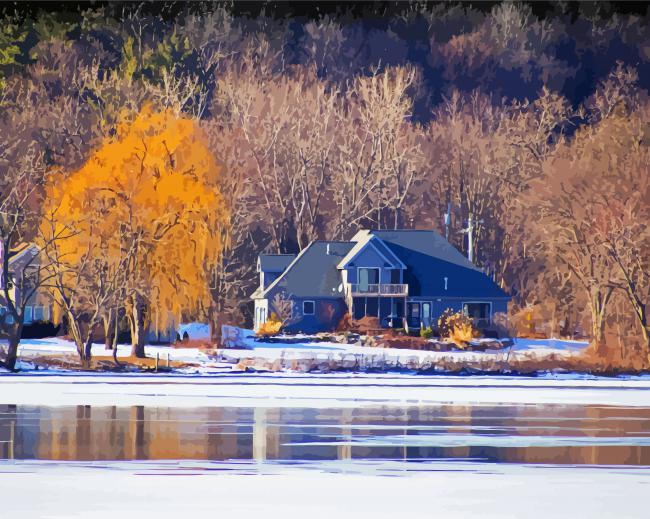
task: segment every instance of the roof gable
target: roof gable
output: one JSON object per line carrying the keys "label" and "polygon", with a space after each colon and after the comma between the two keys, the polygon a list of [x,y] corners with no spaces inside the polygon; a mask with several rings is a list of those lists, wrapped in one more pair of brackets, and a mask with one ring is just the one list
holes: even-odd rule
{"label": "roof gable", "polygon": [[466,258],[444,238],[434,231],[369,231],[381,239],[407,266],[404,276],[404,282],[409,284],[409,296],[485,297],[504,298],[509,296],[488,276]]}
{"label": "roof gable", "polygon": [[348,268],[353,261],[368,248],[372,248],[378,255],[386,261],[386,266],[390,268],[398,268],[403,269],[407,267],[404,264],[380,239],[372,235],[359,236],[359,239],[337,266],[338,269]]}

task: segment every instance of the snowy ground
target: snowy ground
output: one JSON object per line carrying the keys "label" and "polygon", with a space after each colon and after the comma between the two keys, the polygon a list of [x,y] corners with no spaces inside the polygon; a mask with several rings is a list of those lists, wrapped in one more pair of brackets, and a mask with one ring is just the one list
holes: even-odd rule
{"label": "snowy ground", "polygon": [[[333,342],[310,342],[306,337],[304,342],[293,343],[283,342],[272,343],[256,341],[251,331],[242,331],[244,335],[242,344],[247,348],[222,350],[219,358],[196,348],[180,348],[146,345],[146,354],[150,357],[159,356],[162,366],[167,359],[195,364],[195,368],[185,371],[211,373],[229,371],[240,361],[248,359],[262,364],[282,359],[285,365],[293,361],[333,361],[343,366],[375,362],[408,365],[434,364],[443,360],[471,363],[492,359],[536,358],[541,360],[550,356],[565,357],[577,354],[586,348],[589,343],[551,339],[515,339],[513,347],[500,350],[477,352],[461,351],[439,352],[369,347],[356,344],[345,344]],[[65,355],[74,358],[77,352],[73,343],[60,338],[24,339],[19,346],[20,369],[29,369],[29,359],[50,355]],[[92,356],[106,356],[112,353],[105,350],[103,344],[93,344]],[[128,356],[131,350],[129,345],[118,345],[118,357]]]}
{"label": "snowy ground", "polygon": [[260,465],[254,463],[164,462],[69,463],[0,461],[0,484],[4,497],[1,517],[112,519],[116,517],[161,518],[195,517],[278,518],[433,518],[449,519],[474,517],[487,518],[600,518],[623,517],[630,519],[648,517],[647,497],[650,480],[650,469],[646,467],[592,467],[535,466],[468,462],[413,464],[383,462],[378,469],[373,462],[333,462],[331,467],[320,463],[314,468]]}

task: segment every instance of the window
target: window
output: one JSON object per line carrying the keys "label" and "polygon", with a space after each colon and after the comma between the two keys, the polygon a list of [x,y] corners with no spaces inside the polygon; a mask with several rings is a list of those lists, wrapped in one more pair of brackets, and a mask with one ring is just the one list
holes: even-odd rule
{"label": "window", "polygon": [[400,269],[391,269],[391,283],[394,284],[400,284],[401,280],[401,273]]}
{"label": "window", "polygon": [[429,302],[423,302],[421,306],[422,314],[422,321],[425,327],[431,327],[432,323],[431,322],[431,303]]}
{"label": "window", "polygon": [[24,310],[24,318],[23,320],[25,324],[31,323],[33,320],[33,310],[32,306],[26,306]]}
{"label": "window", "polygon": [[490,319],[490,303],[478,302],[463,303],[463,311],[465,315],[473,319],[478,320],[486,320]]}
{"label": "window", "polygon": [[315,311],[315,302],[313,301],[303,301],[303,315],[314,315]]}
{"label": "window", "polygon": [[377,285],[379,282],[379,268],[358,268],[358,279],[359,289],[363,292],[369,291],[369,285]]}
{"label": "window", "polygon": [[34,321],[41,321],[45,320],[45,307],[43,306],[34,306],[33,311],[33,315]]}

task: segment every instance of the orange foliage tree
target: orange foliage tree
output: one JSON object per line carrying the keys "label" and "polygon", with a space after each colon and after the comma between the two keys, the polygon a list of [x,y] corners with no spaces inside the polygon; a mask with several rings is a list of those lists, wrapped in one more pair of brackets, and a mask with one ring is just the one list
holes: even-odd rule
{"label": "orange foliage tree", "polygon": [[[218,187],[220,167],[208,148],[206,136],[194,121],[166,112],[157,112],[147,105],[134,119],[118,124],[115,136],[108,138],[80,169],[61,181],[50,185],[50,221],[43,227],[44,235],[60,232],[64,228],[73,229],[64,240],[66,249],[79,250],[79,240],[89,240],[88,234],[107,233],[100,246],[94,249],[93,258],[99,257],[108,265],[119,270],[119,285],[115,296],[125,308],[131,329],[133,356],[144,357],[145,330],[148,324],[162,330],[184,311],[197,312],[206,307],[210,300],[209,287],[210,274],[223,249],[220,229],[228,214]],[[68,282],[55,291],[69,290]],[[83,263],[75,262],[76,267],[81,268]]]}

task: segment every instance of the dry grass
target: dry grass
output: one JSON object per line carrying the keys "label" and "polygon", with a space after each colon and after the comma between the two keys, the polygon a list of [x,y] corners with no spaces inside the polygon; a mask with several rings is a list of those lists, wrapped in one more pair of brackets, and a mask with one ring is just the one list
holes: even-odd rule
{"label": "dry grass", "polygon": [[[91,359],[91,363],[89,367],[83,366],[76,355],[47,355],[22,360],[33,363],[37,369],[43,369],[56,368],[83,371],[154,371],[156,366],[156,359],[151,357],[144,358],[144,359],[133,356],[123,357],[118,357],[119,365],[117,365],[111,355],[96,356]],[[195,366],[195,364],[177,361],[170,361],[169,368],[182,368]],[[158,365],[159,371],[164,371],[167,367],[167,360],[160,357]]]}
{"label": "dry grass", "polygon": [[[550,372],[554,373],[575,372],[606,376],[614,376],[624,374],[638,374],[649,370],[650,366],[641,354],[623,359],[605,358],[592,347],[583,352],[570,355],[552,353],[541,356],[539,352],[510,352],[507,348],[498,353],[477,356],[470,359],[455,354],[430,356],[413,355],[381,352],[369,347],[367,353],[319,353],[310,357],[292,358],[290,350],[283,351],[278,359],[256,358],[242,359],[236,367],[242,370],[271,371],[324,372],[348,371],[373,372],[408,371],[425,374],[439,373],[450,374],[488,374],[533,375]],[[397,349],[412,349],[424,351],[447,351],[435,349],[440,344],[417,337],[401,336],[388,337],[380,339],[374,346],[386,346]],[[452,348],[452,343],[446,343]]]}

